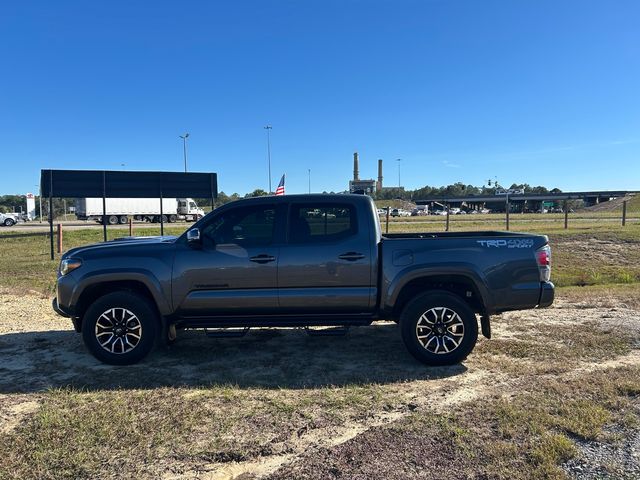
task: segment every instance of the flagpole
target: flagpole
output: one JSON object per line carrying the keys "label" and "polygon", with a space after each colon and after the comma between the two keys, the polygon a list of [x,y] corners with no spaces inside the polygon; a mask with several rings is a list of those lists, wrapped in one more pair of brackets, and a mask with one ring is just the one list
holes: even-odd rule
{"label": "flagpole", "polygon": [[268,181],[269,187],[269,194],[273,193],[272,192],[271,175],[271,163],[270,142],[270,130],[272,129],[272,125],[266,125],[263,129],[267,130],[268,150],[268,167],[269,183]]}

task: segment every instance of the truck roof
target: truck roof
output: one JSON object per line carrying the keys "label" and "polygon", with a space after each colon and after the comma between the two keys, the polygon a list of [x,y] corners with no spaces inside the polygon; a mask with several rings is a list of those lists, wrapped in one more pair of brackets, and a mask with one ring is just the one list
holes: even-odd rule
{"label": "truck roof", "polygon": [[337,202],[362,203],[370,203],[374,201],[368,195],[354,194],[294,194],[290,195],[269,195],[240,199],[224,205],[238,205],[240,202],[249,204],[276,203],[288,203],[293,201],[314,202]]}

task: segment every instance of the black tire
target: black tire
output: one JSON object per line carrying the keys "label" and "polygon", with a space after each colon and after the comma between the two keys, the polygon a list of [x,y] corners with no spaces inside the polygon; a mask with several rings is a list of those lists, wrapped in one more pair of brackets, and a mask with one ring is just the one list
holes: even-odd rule
{"label": "black tire", "polygon": [[15,222],[14,220],[10,218],[6,218],[4,222],[4,225],[8,227],[14,226]]}
{"label": "black tire", "polygon": [[108,224],[113,225],[114,225],[118,224],[119,220],[118,216],[116,215],[111,215],[107,217]]}
{"label": "black tire", "polygon": [[177,215],[170,215],[168,221],[169,219],[169,223],[174,223],[176,222],[178,218],[177,219]]}
{"label": "black tire", "polygon": [[[128,365],[136,363],[143,359],[153,348],[160,325],[159,319],[151,303],[144,297],[133,293],[120,291],[107,294],[94,301],[83,316],[82,327],[82,334],[84,342],[89,351],[99,360],[105,363],[113,365]],[[126,321],[126,325],[119,324],[118,321]],[[130,347],[124,342],[130,342],[134,345]],[[102,328],[106,325],[113,325],[113,327]],[[116,340],[109,341],[114,335]],[[137,341],[134,336],[140,337]],[[113,331],[113,336],[108,336]]]}
{"label": "black tire", "polygon": [[162,217],[162,223],[166,224],[167,222],[168,224],[168,219],[167,215],[164,214],[160,217]]}
{"label": "black tire", "polygon": [[119,217],[119,223],[122,224],[127,224],[128,222],[128,216],[124,215]]}
{"label": "black tire", "polygon": [[409,352],[418,360],[425,364],[434,366],[455,364],[464,360],[472,351],[476,343],[478,335],[478,323],[475,315],[467,303],[457,296],[445,291],[435,291],[418,295],[405,306],[400,317],[400,325],[402,338]]}

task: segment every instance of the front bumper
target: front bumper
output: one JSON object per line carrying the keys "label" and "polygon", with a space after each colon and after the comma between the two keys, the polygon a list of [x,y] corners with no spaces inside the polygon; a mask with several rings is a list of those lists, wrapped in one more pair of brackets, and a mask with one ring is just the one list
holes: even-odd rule
{"label": "front bumper", "polygon": [[555,291],[555,285],[551,282],[542,282],[541,287],[540,300],[539,298],[538,307],[541,308],[548,307],[553,303]]}
{"label": "front bumper", "polygon": [[75,332],[81,332],[81,326],[80,319],[74,315],[74,314],[70,309],[64,308],[59,305],[56,296],[52,300],[52,307],[55,312],[60,315],[66,318],[71,318]]}
{"label": "front bumper", "polygon": [[61,307],[58,303],[57,297],[52,298],[52,307],[55,312],[59,315],[67,318],[71,318],[73,316],[72,312],[69,311]]}

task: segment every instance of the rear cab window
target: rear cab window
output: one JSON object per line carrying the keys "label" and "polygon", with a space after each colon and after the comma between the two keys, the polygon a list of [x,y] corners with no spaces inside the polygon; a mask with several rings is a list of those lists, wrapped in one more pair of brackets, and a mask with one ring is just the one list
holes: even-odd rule
{"label": "rear cab window", "polygon": [[355,206],[347,204],[337,204],[312,203],[308,204],[292,204],[289,211],[288,228],[288,235],[289,243],[324,243],[338,241],[356,235],[358,231],[358,219]]}

